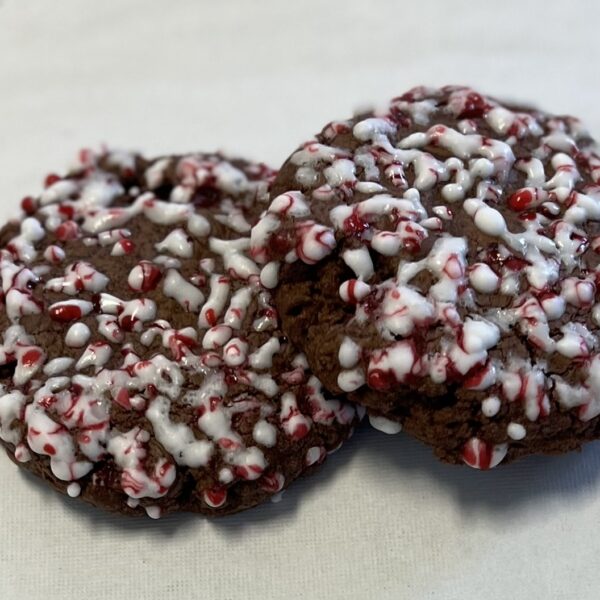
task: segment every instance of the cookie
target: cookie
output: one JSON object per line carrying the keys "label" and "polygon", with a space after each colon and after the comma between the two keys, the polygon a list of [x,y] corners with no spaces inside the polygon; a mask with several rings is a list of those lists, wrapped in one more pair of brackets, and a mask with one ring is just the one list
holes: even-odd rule
{"label": "cookie", "polygon": [[270,293],[259,284],[259,267],[248,256],[250,226],[263,209],[274,172],[262,165],[206,153],[149,160],[128,153],[83,151],[76,166],[66,177],[48,176],[42,195],[23,199],[24,219],[7,225],[0,234],[0,275],[2,283],[0,370],[0,439],[14,461],[47,481],[58,490],[108,510],[153,517],[179,510],[220,516],[249,508],[282,492],[293,480],[315,468],[349,436],[359,418],[356,408],[331,398],[307,367],[306,358],[291,345],[281,331]]}
{"label": "cookie", "polygon": [[342,393],[372,410],[374,424],[392,432],[403,428],[434,447],[439,458],[486,469],[529,453],[568,451],[600,436],[600,307],[598,289],[600,278],[600,161],[595,144],[578,119],[508,105],[464,87],[419,88],[394,99],[381,113],[370,112],[330,124],[290,156],[274,182],[270,206],[252,231],[252,255],[262,264],[261,281],[273,290],[285,333],[306,353],[310,367],[332,393]]}

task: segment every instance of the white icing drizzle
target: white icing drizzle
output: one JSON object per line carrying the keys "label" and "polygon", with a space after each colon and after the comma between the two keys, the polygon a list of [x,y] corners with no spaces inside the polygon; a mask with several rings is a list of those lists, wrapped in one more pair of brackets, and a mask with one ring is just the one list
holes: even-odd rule
{"label": "white icing drizzle", "polygon": [[[147,187],[157,190],[176,177],[168,202],[138,188],[127,191],[131,201],[114,206],[112,202],[126,192],[114,174],[102,171],[92,153],[86,151],[84,169],[76,177],[62,180],[53,176],[40,199],[23,201],[28,215],[17,234],[0,253],[0,275],[7,314],[13,325],[6,330],[0,350],[0,365],[16,365],[11,385],[0,389],[0,440],[13,446],[16,459],[25,463],[35,454],[48,457],[53,476],[68,483],[66,490],[71,497],[79,496],[94,465],[110,456],[120,471],[120,483],[130,509],[143,509],[152,519],[163,513],[162,499],[173,489],[180,469],[206,469],[208,479],[217,467],[214,484],[200,491],[202,502],[214,510],[228,505],[228,487],[239,481],[252,481],[273,495],[282,492],[286,477],[266,459],[269,448],[297,446],[307,467],[325,459],[326,447],[308,445],[312,439],[321,443],[315,425],[350,429],[361,413],[350,405],[326,398],[318,380],[309,376],[305,357],[290,358],[267,287],[275,287],[277,264],[262,270],[250,254],[248,203],[264,201],[273,172],[261,165],[249,165],[241,169],[216,156],[199,155],[155,161],[144,173]],[[20,323],[24,317],[47,312],[76,358],[45,353]],[[126,282],[113,282],[95,267],[92,259],[77,261],[70,244],[78,240],[96,254],[127,261]],[[161,294],[176,301],[185,313],[195,313],[190,326],[174,329],[164,305],[148,297]],[[138,240],[132,233],[135,218],[172,229],[158,239]],[[216,190],[221,200],[205,217],[193,204],[206,189]],[[145,417],[129,429],[116,428],[111,418],[114,410]],[[102,157],[117,168],[135,169],[134,157],[109,154]],[[137,258],[137,248],[151,242],[159,256]],[[221,232],[228,230],[227,240],[210,236],[215,220]],[[240,422],[250,419],[251,439],[240,433]],[[195,244],[209,246],[208,256],[199,256]],[[145,357],[137,355],[132,341],[149,352]],[[290,370],[280,371],[287,360]]]}
{"label": "white icing drizzle", "polygon": [[164,277],[163,292],[167,297],[175,299],[187,312],[198,312],[204,301],[204,295],[199,289],[188,281],[176,269],[169,269]]}
{"label": "white icing drizzle", "polygon": [[204,440],[197,440],[191,428],[182,423],[173,423],[169,418],[170,400],[162,395],[153,400],[145,414],[153,427],[154,434],[164,447],[173,457],[178,464],[196,468],[207,465],[213,453],[213,444]]}
{"label": "white icing drizzle", "polygon": [[167,252],[173,255],[185,258],[191,258],[193,254],[193,244],[190,238],[184,230],[179,228],[170,232],[162,242],[155,244],[155,247],[158,252]]}
{"label": "white icing drizzle", "polygon": [[[339,286],[339,296],[355,312],[346,331],[368,326],[376,328],[380,339],[366,351],[357,339],[340,335],[338,387],[352,392],[364,385],[385,393],[403,385],[418,388],[425,379],[481,392],[482,414],[491,420],[498,415],[504,402],[521,402],[525,418],[532,423],[550,414],[553,399],[564,407],[577,406],[583,421],[600,415],[600,392],[593,371],[599,349],[600,304],[597,299],[598,261],[590,255],[600,253],[600,238],[589,235],[590,223],[600,220],[600,157],[576,118],[550,116],[538,111],[516,111],[465,87],[447,87],[440,90],[421,87],[393,100],[387,110],[371,116],[328,126],[317,139],[306,143],[291,156],[285,167],[295,167],[296,191],[286,191],[275,198],[251,232],[251,254],[260,265],[300,260],[310,265],[336,252],[351,272]],[[504,444],[494,445],[475,437],[464,446],[463,457],[466,463],[481,469],[497,465],[509,450],[507,444],[522,439],[522,425],[510,424]],[[534,360],[501,358],[503,340],[515,332],[524,337]],[[574,362],[576,386],[551,371],[559,355]],[[387,260],[396,256],[398,271],[386,280],[378,280],[373,265]],[[466,223],[477,231],[476,240],[463,237]],[[501,306],[488,308],[492,294],[501,297]],[[430,332],[435,341],[424,342]]]}

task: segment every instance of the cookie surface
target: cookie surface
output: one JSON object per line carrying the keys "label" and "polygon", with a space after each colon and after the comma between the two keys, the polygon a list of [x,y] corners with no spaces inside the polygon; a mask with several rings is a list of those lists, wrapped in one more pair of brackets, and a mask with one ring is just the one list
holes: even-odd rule
{"label": "cookie surface", "polygon": [[270,207],[252,231],[252,255],[264,265],[262,279],[274,292],[286,334],[307,354],[309,364],[328,388],[370,408],[377,424],[394,429],[393,423],[379,420],[380,415],[401,423],[407,431],[431,444],[442,459],[484,468],[534,452],[563,452],[600,435],[599,273],[600,251],[600,161],[593,141],[577,119],[509,106],[464,87],[417,88],[393,100],[382,114],[362,114],[350,120],[330,123],[315,139],[304,144],[286,161],[274,183]]}
{"label": "cookie surface", "polygon": [[270,294],[259,284],[259,268],[248,256],[250,226],[263,209],[274,173],[265,166],[205,153],[147,161],[139,156],[115,152],[96,155],[85,150],[73,171],[65,178],[49,175],[42,195],[22,200],[26,218],[8,225],[0,232],[0,274],[2,282],[0,440],[16,463],[42,477],[59,490],[109,510],[154,516],[181,510],[220,515],[249,508],[283,491],[293,480],[317,466],[349,436],[358,419],[355,408],[325,395],[318,380],[308,370],[305,358],[293,348],[282,333]]}

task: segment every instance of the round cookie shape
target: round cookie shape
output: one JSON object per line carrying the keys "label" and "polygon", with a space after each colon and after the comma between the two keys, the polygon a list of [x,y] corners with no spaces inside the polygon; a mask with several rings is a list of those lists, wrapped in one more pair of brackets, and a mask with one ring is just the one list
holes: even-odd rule
{"label": "round cookie shape", "polygon": [[49,175],[40,197],[23,199],[24,219],[8,224],[0,233],[0,276],[2,287],[0,366],[0,440],[16,463],[40,476],[61,491],[106,509],[156,518],[171,511],[189,511],[219,516],[248,508],[279,494],[295,479],[313,469],[348,438],[359,419],[357,408],[331,398],[281,331],[270,293],[259,282],[259,266],[248,256],[250,227],[266,206],[267,193],[275,173],[263,165],[210,154],[196,154],[151,160],[125,152],[81,153],[76,167],[65,177]]}
{"label": "round cookie shape", "polygon": [[380,113],[365,113],[345,121],[332,122],[290,156],[275,179],[270,206],[252,231],[252,256],[263,265],[262,281],[273,289],[285,332],[306,354],[311,367],[331,392],[342,392],[371,409],[376,425],[391,432],[398,429],[384,418],[402,422],[406,430],[430,443],[443,460],[484,468],[533,452],[561,452],[597,437],[600,408],[599,270],[600,254],[600,161],[595,144],[578,119],[507,105],[468,88],[451,86],[440,89],[416,88],[394,100]]}

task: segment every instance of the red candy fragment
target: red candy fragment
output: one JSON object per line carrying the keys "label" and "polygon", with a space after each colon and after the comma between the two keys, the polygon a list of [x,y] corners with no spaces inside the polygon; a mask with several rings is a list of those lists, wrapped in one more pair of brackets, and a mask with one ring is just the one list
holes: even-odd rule
{"label": "red candy fragment", "polygon": [[206,321],[208,322],[211,327],[216,325],[217,321],[217,317],[215,312],[214,309],[207,309],[205,315]]}
{"label": "red candy fragment", "polygon": [[60,176],[52,173],[47,175],[44,181],[44,186],[47,188],[54,184],[55,183],[61,180]]}
{"label": "red candy fragment", "polygon": [[396,378],[390,371],[386,371],[379,369],[374,369],[369,372],[368,377],[368,386],[378,391],[387,391],[397,384]]}
{"label": "red candy fragment", "polygon": [[494,445],[484,441],[474,436],[464,445],[462,453],[462,458],[465,464],[477,469],[486,470],[497,466],[505,457],[507,450],[507,444]]}
{"label": "red candy fragment", "polygon": [[146,292],[154,290],[157,286],[162,277],[162,272],[155,264],[149,261],[141,261],[138,266],[141,271],[141,281],[133,286],[131,287],[137,291]]}
{"label": "red candy fragment", "polygon": [[345,219],[343,225],[344,233],[347,235],[359,235],[365,231],[369,229],[370,225],[359,216],[356,211],[354,211],[349,217]]}
{"label": "red candy fragment", "polygon": [[51,456],[53,456],[56,454],[56,450],[54,446],[48,443],[46,443],[43,447],[43,451],[47,454]]}
{"label": "red candy fragment", "polygon": [[132,254],[135,250],[135,244],[133,241],[129,240],[120,240],[118,243],[122,250],[123,250],[124,254],[128,255]]}
{"label": "red candy fragment", "polygon": [[473,92],[474,93],[469,93],[465,100],[464,107],[459,115],[459,118],[465,118],[470,119],[483,117],[487,110],[489,110],[490,106],[480,94]]}
{"label": "red candy fragment", "polygon": [[306,424],[301,422],[295,425],[292,430],[290,436],[295,440],[300,440],[304,438],[309,432],[309,428]]}
{"label": "red candy fragment", "polygon": [[77,224],[73,221],[67,221],[58,226],[56,233],[56,237],[61,241],[76,240],[79,236],[79,228]]}
{"label": "red candy fragment", "polygon": [[262,474],[263,470],[260,466],[256,465],[250,465],[246,466],[239,466],[235,467],[235,474],[242,479],[247,480],[254,480],[258,478]]}
{"label": "red candy fragment", "polygon": [[121,388],[115,397],[115,401],[122,407],[126,409],[131,409],[130,394],[126,388]]}
{"label": "red candy fragment", "polygon": [[68,322],[78,320],[83,316],[81,310],[78,306],[74,305],[61,305],[50,308],[49,313],[51,318],[59,322]]}
{"label": "red candy fragment", "polygon": [[485,365],[478,368],[477,367],[470,371],[468,375],[464,381],[464,385],[466,389],[478,389],[484,383],[490,372],[490,365]]}
{"label": "red candy fragment", "polygon": [[524,210],[530,207],[533,203],[535,199],[534,195],[531,190],[527,189],[521,189],[511,195],[508,200],[508,204],[511,209],[519,212]]}
{"label": "red candy fragment", "polygon": [[227,490],[222,487],[216,487],[211,489],[203,491],[203,498],[204,502],[212,508],[218,508],[222,507],[225,503],[227,499]]}
{"label": "red candy fragment", "polygon": [[59,213],[60,213],[65,216],[68,220],[72,220],[75,214],[75,210],[73,206],[66,204],[61,204],[58,208]]}
{"label": "red candy fragment", "polygon": [[22,365],[26,367],[31,367],[38,363],[42,359],[42,354],[39,350],[35,349],[28,350],[22,357],[21,360]]}
{"label": "red candy fragment", "polygon": [[274,494],[280,492],[283,488],[285,482],[285,478],[282,473],[277,472],[272,473],[268,473],[263,476],[260,481],[262,489],[266,491]]}
{"label": "red candy fragment", "polygon": [[21,203],[21,207],[24,212],[29,216],[35,214],[37,208],[37,204],[34,198],[27,196],[22,199]]}

